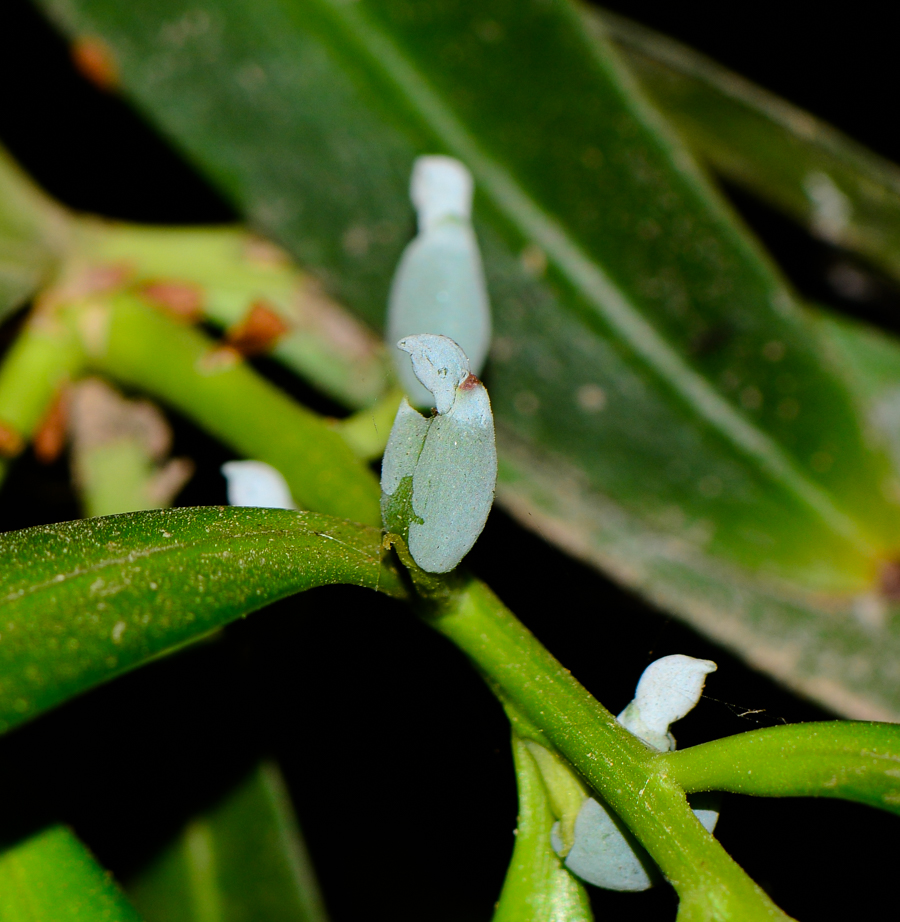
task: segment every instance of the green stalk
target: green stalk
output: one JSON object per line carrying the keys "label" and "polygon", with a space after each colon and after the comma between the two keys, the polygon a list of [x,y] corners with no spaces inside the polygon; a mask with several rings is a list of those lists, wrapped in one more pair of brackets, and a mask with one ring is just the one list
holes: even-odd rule
{"label": "green stalk", "polygon": [[42,192],[18,166],[4,149],[0,146],[0,320],[24,302],[51,276],[67,246],[70,230],[70,217],[66,211]]}
{"label": "green stalk", "polygon": [[680,895],[679,920],[721,919],[766,920],[787,918],[702,827],[687,804],[684,791],[664,772],[666,763],[618,724],[613,715],[595,700],[484,585],[472,579],[427,615],[429,622],[468,655],[494,689],[543,734],[627,824]]}
{"label": "green stalk", "polygon": [[343,404],[355,410],[371,406],[383,393],[392,375],[379,337],[343,308],[324,294],[313,278],[296,267],[284,252],[239,226],[187,227],[155,227],[84,218],[74,226],[74,262],[90,265],[112,264],[128,267],[130,285],[171,285],[196,299],[196,312],[220,328],[233,328],[241,323],[254,303],[263,304],[284,322],[287,329],[266,352]]}
{"label": "green stalk", "polygon": [[716,790],[763,796],[823,796],[855,801],[900,814],[897,790],[897,777],[900,772],[900,726],[895,724],[836,721],[809,723],[770,728],[739,734],[660,756],[669,778],[688,792]]}
{"label": "green stalk", "polygon": [[323,421],[261,377],[232,350],[217,348],[215,343],[196,330],[179,323],[128,294],[120,294],[103,304],[79,307],[74,315],[92,366],[122,383],[142,389],[194,420],[201,427],[233,448],[241,456],[262,460],[276,467],[286,477],[297,505],[374,526],[381,525],[380,492],[375,477],[340,436]]}
{"label": "green stalk", "polygon": [[374,405],[367,409],[361,410],[345,419],[333,422],[333,427],[350,446],[358,457],[367,461],[379,459],[383,455],[403,394],[399,388],[393,388],[377,400]]}
{"label": "green stalk", "polygon": [[550,837],[555,818],[542,777],[541,771],[529,750],[528,743],[513,731],[512,746],[518,788],[519,808],[514,849],[510,865],[492,922],[516,922],[549,919],[567,922],[590,922],[593,918],[587,893],[583,885],[565,869],[551,847]]}
{"label": "green stalk", "polygon": [[[32,438],[62,386],[79,375],[84,363],[84,353],[78,340],[71,328],[46,314],[36,314],[25,326],[13,344],[0,367],[0,422],[10,441],[18,441],[22,448]],[[0,483],[6,472],[7,464],[0,462]],[[11,446],[9,454],[17,453],[16,448]]]}

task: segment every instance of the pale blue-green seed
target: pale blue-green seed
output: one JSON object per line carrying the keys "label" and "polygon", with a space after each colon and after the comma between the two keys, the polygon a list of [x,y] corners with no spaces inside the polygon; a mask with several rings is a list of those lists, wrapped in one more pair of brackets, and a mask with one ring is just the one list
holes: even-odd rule
{"label": "pale blue-green seed", "polygon": [[[661,877],[652,859],[627,829],[606,806],[593,798],[588,798],[583,804],[576,819],[574,844],[564,859],[565,866],[585,882],[607,889],[623,892],[638,892],[651,888]],[[718,818],[718,810],[713,807],[709,795],[691,795],[691,807],[702,825],[712,834]],[[556,823],[551,834],[551,844],[558,855],[563,850]]]}
{"label": "pale blue-green seed", "polygon": [[454,569],[471,548],[483,529],[493,502],[497,468],[493,421],[486,389],[479,382],[467,390],[458,391],[456,402],[447,414],[436,416],[431,422],[413,477],[413,510],[422,522],[412,521],[409,528],[409,547],[414,560],[427,572],[442,573]]}
{"label": "pale blue-green seed", "polygon": [[245,460],[225,462],[220,469],[227,482],[227,497],[230,505],[266,508],[295,509],[295,505],[285,478],[277,469],[261,461]]}
{"label": "pale blue-green seed", "polygon": [[445,155],[425,155],[415,159],[411,176],[409,194],[417,213],[419,234],[430,230],[446,218],[453,217],[470,221],[474,184],[470,171],[459,160]]}
{"label": "pale blue-green seed", "polygon": [[[468,356],[471,372],[479,374],[487,357],[491,333],[490,306],[477,242],[469,220],[472,192],[471,176],[461,163],[448,157],[421,157],[414,166],[411,195],[418,212],[419,233],[404,251],[393,279],[389,295],[386,337],[390,344],[413,334],[434,333],[446,336],[458,343]],[[405,357],[395,356],[398,376],[413,405],[420,407],[430,406],[428,392],[417,379]]]}
{"label": "pale blue-green seed", "polygon": [[453,570],[468,552],[483,529],[493,501],[497,470],[493,420],[487,389],[470,373],[464,352],[448,338],[431,334],[408,336],[401,345],[410,355],[419,379],[430,388],[439,412],[433,418],[424,418],[404,400],[394,422],[382,466],[382,508],[385,515],[390,501],[404,477],[412,477],[412,517],[408,525],[409,550],[416,563],[427,572],[441,573]]}
{"label": "pale blue-green seed", "polygon": [[413,475],[427,434],[433,421],[424,417],[403,398],[394,421],[383,458],[381,471],[382,509],[387,501],[396,491],[404,477]]}

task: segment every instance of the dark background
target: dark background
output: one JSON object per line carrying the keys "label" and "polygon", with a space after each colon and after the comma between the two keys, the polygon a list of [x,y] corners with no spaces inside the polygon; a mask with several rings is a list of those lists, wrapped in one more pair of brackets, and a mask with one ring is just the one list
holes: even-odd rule
{"label": "dark background", "polygon": [[[516,808],[507,727],[498,706],[460,654],[397,605],[359,590],[330,587],[286,601],[225,630],[219,638],[97,689],[0,741],[0,837],[8,840],[50,821],[67,821],[116,875],[126,880],[190,815],[214,802],[262,756],[276,757],[286,774],[335,922],[384,915],[397,920],[488,920],[511,848]],[[174,223],[213,222],[236,218],[227,204],[120,101],[91,88],[72,69],[66,47],[25,0],[5,0],[0,15],[0,140],[49,192],[71,207],[136,221]],[[682,746],[760,726],[833,716],[785,692],[661,613],[522,530],[496,509],[469,562],[561,660],[614,712],[626,705],[640,672],[652,658],[674,652],[715,659],[720,665],[696,711],[675,729]],[[611,8],[681,39],[841,128],[888,157],[900,160],[895,100],[896,37],[878,18],[881,5],[856,2],[829,19],[809,5],[761,2],[720,5],[712,15],[706,3],[623,2]],[[726,797],[717,834],[722,842],[787,912],[804,919],[865,915],[894,902],[891,851],[898,821],[873,810],[835,802],[751,800]],[[827,285],[828,271],[842,256],[735,190],[727,191],[801,292],[898,330],[898,300],[893,285],[877,278],[867,302],[844,301]],[[64,462],[43,469],[27,456],[18,463],[0,495],[0,530],[77,516]],[[175,453],[192,456],[199,470],[178,501],[187,505],[224,502],[219,465],[229,457],[223,448],[177,417]],[[674,919],[675,898],[667,887],[636,896],[595,892],[597,919]],[[333,409],[278,370],[267,369],[302,399],[328,411]],[[0,331],[0,341],[9,342],[15,323]]]}

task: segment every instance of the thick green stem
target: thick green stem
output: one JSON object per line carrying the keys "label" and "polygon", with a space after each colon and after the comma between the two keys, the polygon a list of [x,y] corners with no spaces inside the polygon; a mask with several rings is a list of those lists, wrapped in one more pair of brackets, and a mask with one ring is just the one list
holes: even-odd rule
{"label": "thick green stem", "polygon": [[218,348],[198,331],[177,322],[128,295],[120,295],[103,304],[78,308],[77,321],[92,366],[124,384],[139,387],[193,419],[204,429],[232,447],[238,454],[270,463],[285,475],[298,506],[380,527],[380,491],[374,475],[355,455],[343,439],[318,417],[262,378],[232,350]]}
{"label": "thick green stem", "polygon": [[[5,453],[11,455],[17,454],[33,436],[61,388],[80,373],[84,360],[84,354],[79,341],[68,326],[49,316],[38,314],[29,321],[13,344],[0,367],[0,426],[2,430]],[[8,466],[0,461],[0,482]]]}
{"label": "thick green stem", "polygon": [[18,166],[4,149],[0,148],[0,319],[24,302],[45,281],[51,276],[68,244],[71,218],[64,209],[44,194]]}
{"label": "thick green stem", "polygon": [[550,843],[551,830],[555,819],[539,768],[528,748],[528,743],[514,732],[512,742],[519,797],[519,810],[514,851],[492,922],[520,922],[524,920],[564,920],[568,922],[589,922],[593,918],[588,897],[583,885],[562,866]]}
{"label": "thick green stem", "polygon": [[284,330],[273,338],[266,351],[338,401],[355,410],[371,406],[385,391],[391,376],[381,340],[350,313],[325,295],[312,277],[298,269],[283,251],[238,226],[198,227],[153,227],[90,219],[80,219],[75,227],[73,267],[112,264],[127,268],[127,281],[164,302],[167,297],[185,301],[182,308],[200,314],[217,326],[234,329],[245,321],[254,305],[263,306],[283,321]]}
{"label": "thick green stem", "polygon": [[900,813],[897,791],[897,776],[900,771],[900,727],[894,724],[833,721],[775,727],[739,734],[661,756],[669,777],[688,792],[716,790],[763,796],[810,796],[833,797],[865,803],[890,812]]}
{"label": "thick green stem", "polygon": [[375,404],[367,409],[359,411],[346,419],[334,422],[333,427],[351,447],[356,455],[365,461],[379,459],[384,452],[403,394],[400,390],[395,388],[377,400]]}
{"label": "thick green stem", "polygon": [[684,791],[665,775],[660,758],[620,726],[610,712],[597,702],[482,583],[472,580],[428,616],[434,627],[467,653],[492,686],[528,720],[539,726],[544,737],[576,768],[596,792],[619,814],[657,863],[682,898],[679,919],[783,919],[787,918],[700,825],[687,803]]}

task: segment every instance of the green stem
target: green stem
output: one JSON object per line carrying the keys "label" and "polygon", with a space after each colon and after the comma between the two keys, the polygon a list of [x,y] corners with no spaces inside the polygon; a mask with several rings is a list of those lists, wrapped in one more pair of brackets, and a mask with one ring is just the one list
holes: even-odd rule
{"label": "green stem", "polygon": [[197,311],[218,327],[233,328],[243,321],[253,304],[263,304],[282,319],[287,329],[267,350],[273,357],[346,406],[357,409],[371,406],[383,393],[391,377],[381,340],[346,310],[326,296],[311,277],[297,268],[283,251],[238,226],[194,227],[152,227],[93,219],[80,219],[75,228],[73,263],[127,265],[129,284],[139,286],[167,284],[184,289],[189,300],[193,291]]}
{"label": "green stem", "polygon": [[395,388],[389,391],[371,407],[360,411],[343,420],[335,421],[332,425],[359,458],[369,461],[380,458],[384,452],[403,394],[401,390]]}
{"label": "green stem", "polygon": [[301,507],[380,527],[381,520],[379,487],[375,477],[338,434],[323,421],[261,377],[233,351],[219,348],[200,332],[175,321],[128,295],[117,295],[104,304],[77,308],[76,321],[92,366],[124,384],[141,388],[184,414],[245,457],[262,460],[276,467],[287,479],[295,501]]}
{"label": "green stem", "polygon": [[702,827],[687,804],[684,791],[666,775],[660,758],[620,726],[611,713],[601,706],[482,583],[472,580],[427,616],[435,628],[464,650],[501,697],[509,701],[526,720],[536,724],[561,755],[566,758],[633,831],[680,895],[679,919],[783,919],[787,918]]}
{"label": "green stem", "polygon": [[[13,344],[0,367],[0,422],[10,443],[17,441],[23,447],[32,438],[60,389],[79,374],[84,364],[84,353],[77,338],[69,326],[46,314],[40,312],[31,318]],[[6,464],[0,467],[0,481],[6,470]],[[15,448],[11,448],[10,454],[15,453]]]}
{"label": "green stem", "polygon": [[19,167],[4,149],[0,147],[0,319],[20,305],[52,274],[68,244],[71,218],[65,210],[43,193]]}
{"label": "green stem", "polygon": [[513,731],[512,746],[518,787],[519,809],[514,851],[492,922],[514,922],[549,919],[571,922],[589,922],[593,918],[588,897],[583,885],[565,869],[551,847],[550,837],[555,818],[542,777],[542,773],[529,750],[527,742]]}
{"label": "green stem", "polygon": [[675,752],[663,754],[660,758],[670,779],[688,792],[716,790],[763,796],[812,796],[835,797],[864,803],[900,814],[897,791],[897,775],[900,771],[900,726],[893,724],[833,721],[783,726],[739,734]]}

